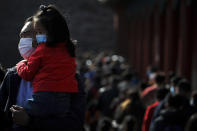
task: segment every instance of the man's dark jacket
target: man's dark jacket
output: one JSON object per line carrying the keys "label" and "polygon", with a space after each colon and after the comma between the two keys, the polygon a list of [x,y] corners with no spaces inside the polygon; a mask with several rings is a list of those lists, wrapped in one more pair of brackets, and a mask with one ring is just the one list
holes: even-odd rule
{"label": "man's dark jacket", "polygon": [[[36,118],[31,118],[31,120],[30,127],[36,129],[36,130],[40,129],[44,129],[48,126],[48,129],[61,129],[65,128],[66,130],[70,130],[74,131],[75,130],[79,130],[83,127],[85,110],[85,106],[86,102],[85,98],[84,85],[81,78],[79,74],[76,74],[76,78],[78,82],[78,85],[79,93],[73,93],[71,96],[71,111],[66,118],[60,118],[46,119],[44,120]],[[13,124],[10,109],[11,106],[16,104],[16,101],[18,92],[20,85],[21,79],[18,75],[15,67],[8,69],[8,70],[2,83],[0,87],[0,130],[3,130],[3,128],[9,128],[11,129]]]}

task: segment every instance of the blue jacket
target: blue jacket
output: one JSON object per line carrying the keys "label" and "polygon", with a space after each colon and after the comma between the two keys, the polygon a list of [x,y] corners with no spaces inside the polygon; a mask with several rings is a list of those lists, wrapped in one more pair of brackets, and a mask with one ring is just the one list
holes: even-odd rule
{"label": "blue jacket", "polygon": [[[47,128],[48,129],[63,129],[63,128],[69,131],[78,131],[82,130],[84,121],[85,114],[86,96],[85,98],[84,86],[83,82],[79,74],[76,74],[76,78],[78,82],[78,85],[79,93],[73,93],[71,96],[71,111],[66,118],[61,118],[41,119],[31,117],[31,121],[30,126],[33,130],[42,130]],[[0,114],[1,114],[0,118],[3,123],[2,125],[3,125],[7,128],[12,128],[12,119],[10,110],[9,110],[11,106],[16,104],[16,100],[21,79],[18,75],[16,71],[15,67],[7,70],[9,71],[7,72],[3,81],[0,87]]]}

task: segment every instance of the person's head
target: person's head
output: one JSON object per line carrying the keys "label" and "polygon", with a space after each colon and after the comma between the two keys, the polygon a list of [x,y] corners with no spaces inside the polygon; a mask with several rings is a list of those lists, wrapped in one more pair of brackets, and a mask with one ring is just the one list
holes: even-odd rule
{"label": "person's head", "polygon": [[[69,53],[72,57],[75,57],[75,46],[71,40],[70,35],[69,29],[68,28],[67,23],[64,17],[57,8],[53,5],[49,5],[47,6],[41,5],[39,10],[33,17],[33,25],[35,30],[36,36],[37,37],[41,35],[46,37],[46,41],[44,41],[48,47],[53,47],[57,45],[59,43],[65,43]],[[38,42],[38,39],[37,40]]]}
{"label": "person's head", "polygon": [[155,78],[155,82],[157,85],[161,85],[165,84],[165,74],[160,72],[161,73],[157,73]]}
{"label": "person's head", "polygon": [[148,82],[142,81],[139,86],[140,90],[141,91],[142,91],[148,87],[151,86],[147,83]]}
{"label": "person's head", "polygon": [[31,17],[33,16],[29,17],[25,20],[23,28],[22,28],[19,36],[21,37],[19,38],[32,38],[32,47],[36,48],[37,47],[37,43],[36,43],[34,31],[33,24],[33,17]]}
{"label": "person's head", "polygon": [[182,81],[181,79],[175,88],[175,93],[178,94],[179,94],[189,99],[190,98],[191,90],[191,86],[189,82],[185,79],[182,79]]}
{"label": "person's head", "polygon": [[3,80],[5,75],[5,72],[2,66],[1,65],[0,63],[0,85]]}
{"label": "person's head", "polygon": [[173,76],[175,77],[171,78],[170,91],[172,94],[175,94],[175,88],[178,84],[183,78],[178,76]]}
{"label": "person's head", "polygon": [[158,70],[159,69],[155,66],[148,66],[147,69],[146,73],[148,77],[148,79],[150,84],[154,84],[155,75],[157,74]]}
{"label": "person's head", "polygon": [[162,101],[167,95],[169,92],[169,90],[165,88],[159,88],[157,91],[156,97],[158,101]]}
{"label": "person's head", "polygon": [[20,40],[18,46],[19,51],[21,55],[24,59],[27,59],[33,52],[37,46],[37,44],[35,40],[34,30],[33,27],[33,22],[32,24],[33,17],[28,17],[30,18],[27,18],[22,29],[21,28],[20,36]]}

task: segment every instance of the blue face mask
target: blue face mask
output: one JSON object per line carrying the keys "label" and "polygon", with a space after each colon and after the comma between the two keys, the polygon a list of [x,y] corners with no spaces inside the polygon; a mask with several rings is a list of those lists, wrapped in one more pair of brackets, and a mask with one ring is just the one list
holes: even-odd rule
{"label": "blue face mask", "polygon": [[194,102],[192,98],[190,101],[190,105],[194,105]]}
{"label": "blue face mask", "polygon": [[175,95],[175,91],[174,87],[171,87],[170,89],[170,93],[173,95]]}
{"label": "blue face mask", "polygon": [[47,41],[47,39],[46,35],[40,34],[42,35],[36,35],[36,39],[38,44],[43,43]]}

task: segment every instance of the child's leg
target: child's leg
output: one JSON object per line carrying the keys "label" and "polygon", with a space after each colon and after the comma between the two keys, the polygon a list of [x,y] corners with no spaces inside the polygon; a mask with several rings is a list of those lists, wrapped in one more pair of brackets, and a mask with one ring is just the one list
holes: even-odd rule
{"label": "child's leg", "polygon": [[52,92],[38,92],[33,94],[33,99],[29,99],[27,102],[26,106],[24,107],[29,115],[37,117],[49,117],[53,116],[58,117],[65,117],[70,110],[70,93],[66,93]]}
{"label": "child's leg", "polygon": [[62,117],[66,116],[69,111],[70,113],[70,97],[71,97],[70,93],[54,93],[54,99],[55,97],[54,102],[53,110],[54,116],[58,117]]}
{"label": "child's leg", "polygon": [[50,94],[49,92],[36,92],[38,93],[34,93],[32,97],[34,98],[28,100],[27,103],[24,108],[25,108],[25,109],[29,115],[37,117],[46,117],[50,116],[52,112],[52,108],[51,107],[53,104],[53,98]]}

